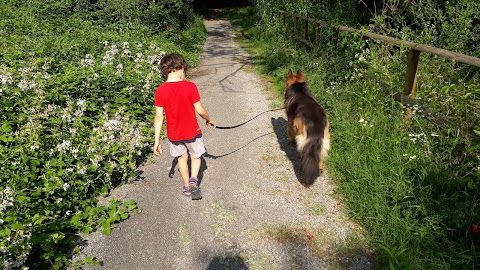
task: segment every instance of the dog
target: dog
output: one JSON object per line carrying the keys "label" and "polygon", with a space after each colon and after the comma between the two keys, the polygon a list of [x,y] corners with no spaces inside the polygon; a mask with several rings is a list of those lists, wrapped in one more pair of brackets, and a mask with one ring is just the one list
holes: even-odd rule
{"label": "dog", "polygon": [[309,187],[314,183],[317,178],[325,169],[325,160],[330,150],[330,134],[329,129],[330,125],[327,119],[326,111],[323,108],[317,101],[308,87],[303,73],[299,68],[295,76],[290,69],[286,78],[285,99],[284,103],[287,119],[287,132],[290,139],[295,145],[300,155],[303,179],[299,180],[304,186]]}

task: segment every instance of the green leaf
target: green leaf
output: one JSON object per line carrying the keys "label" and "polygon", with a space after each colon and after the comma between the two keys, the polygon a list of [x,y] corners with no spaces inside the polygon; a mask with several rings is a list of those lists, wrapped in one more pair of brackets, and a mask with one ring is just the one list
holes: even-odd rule
{"label": "green leaf", "polygon": [[110,221],[108,220],[102,223],[102,227],[105,229],[109,229],[111,225]]}
{"label": "green leaf", "polygon": [[0,131],[4,133],[11,132],[12,130],[10,125],[9,122],[5,121],[2,124],[1,129],[0,127]]}
{"label": "green leaf", "polygon": [[11,225],[11,229],[16,230],[20,230],[24,228],[25,227],[21,224],[19,223],[15,223]]}
{"label": "green leaf", "polygon": [[3,230],[0,230],[0,235],[2,238],[6,238],[6,237],[10,236],[11,232],[12,231],[8,228],[4,228]]}
{"label": "green leaf", "polygon": [[29,159],[29,163],[32,165],[33,165],[37,166],[41,164],[39,160],[35,159],[31,159],[30,161]]}
{"label": "green leaf", "polygon": [[83,233],[88,234],[93,231],[93,230],[92,226],[88,225],[84,227],[82,231]]}
{"label": "green leaf", "polygon": [[29,202],[30,201],[30,197],[25,196],[21,195],[20,195],[16,197],[16,201],[20,202],[20,203],[25,201]]}
{"label": "green leaf", "polygon": [[14,141],[13,137],[9,136],[8,137],[5,135],[0,135],[0,140],[4,142],[12,142]]}

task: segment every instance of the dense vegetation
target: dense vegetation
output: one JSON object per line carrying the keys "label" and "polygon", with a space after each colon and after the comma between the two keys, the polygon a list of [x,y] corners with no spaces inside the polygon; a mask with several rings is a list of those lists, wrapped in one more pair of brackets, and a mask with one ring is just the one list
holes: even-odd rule
{"label": "dense vegetation", "polygon": [[111,201],[109,205],[97,206],[97,196],[107,194],[113,187],[135,179],[137,161],[146,155],[151,138],[153,91],[162,80],[157,66],[163,54],[174,51],[184,54],[191,65],[196,63],[205,35],[202,21],[194,15],[190,0],[83,0],[77,1],[5,0],[0,2],[0,240],[0,258],[4,269],[60,269],[88,262],[95,263],[91,258],[72,264],[67,257],[67,251],[74,246],[79,232],[87,233],[101,226],[105,234],[110,233],[110,224],[127,218],[137,208],[134,202]]}
{"label": "dense vegetation", "polygon": [[[263,72],[272,77],[278,90],[283,92],[286,71],[301,68],[306,74],[308,82],[320,102],[325,106],[331,122],[332,150],[328,165],[328,173],[338,184],[337,192],[346,203],[346,210],[363,228],[366,236],[375,252],[378,269],[476,269],[480,267],[480,235],[477,226],[480,222],[480,75],[479,68],[422,53],[418,72],[416,97],[423,105],[451,119],[458,127],[444,127],[424,119],[418,107],[407,108],[394,101],[378,84],[364,78],[364,73],[397,89],[403,89],[406,63],[407,48],[393,46],[369,40],[363,40],[357,35],[341,32],[338,47],[333,46],[331,29],[326,27],[323,32],[320,50],[306,51],[291,38],[277,12],[280,8],[288,12],[327,21],[335,25],[344,25],[480,57],[480,2],[472,0],[448,1],[423,0],[415,1],[389,1],[379,0],[367,1],[291,0],[277,1],[255,0],[254,8],[237,9],[229,13],[229,17],[248,41],[245,45]],[[414,112],[412,120],[405,121],[405,112],[408,108]]]}

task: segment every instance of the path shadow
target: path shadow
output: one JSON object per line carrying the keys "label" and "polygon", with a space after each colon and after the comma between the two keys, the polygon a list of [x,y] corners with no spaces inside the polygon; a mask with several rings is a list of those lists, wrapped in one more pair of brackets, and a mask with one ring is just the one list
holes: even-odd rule
{"label": "path shadow", "polygon": [[287,134],[287,121],[281,117],[275,118],[271,117],[271,122],[279,144],[282,151],[283,150],[290,161],[292,162],[295,174],[298,180],[302,179],[300,157],[298,153],[294,144],[290,140]]}
{"label": "path shadow", "polygon": [[210,262],[206,270],[248,270],[249,268],[245,263],[242,257],[236,256],[234,257],[228,256],[226,257],[214,257]]}
{"label": "path shadow", "polygon": [[[199,159],[201,159],[201,163],[199,172],[198,177],[198,184],[200,187],[204,174],[204,172],[207,168],[206,161],[204,157],[203,156]],[[178,157],[175,157],[172,161],[171,167],[170,170],[168,174],[169,178],[173,178],[176,172],[178,172],[178,168],[177,170],[176,168],[178,164]],[[188,165],[190,169],[191,164],[191,160],[190,155],[188,159]]]}
{"label": "path shadow", "polygon": [[218,155],[213,155],[207,152],[203,155],[207,158],[216,159],[224,157],[232,154],[243,149],[244,148],[255,141],[268,135],[272,134],[272,132],[271,132],[269,133],[268,133],[258,136],[250,141],[244,145],[230,152],[224,154]]}

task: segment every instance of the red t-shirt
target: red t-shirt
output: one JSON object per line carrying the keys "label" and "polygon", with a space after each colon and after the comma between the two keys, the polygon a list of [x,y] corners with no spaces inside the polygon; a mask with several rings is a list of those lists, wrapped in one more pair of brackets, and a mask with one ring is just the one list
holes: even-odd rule
{"label": "red t-shirt", "polygon": [[172,142],[190,140],[202,133],[197,121],[196,114],[193,104],[201,100],[197,87],[194,83],[187,81],[179,81],[177,82],[164,82],[156,89],[154,103],[155,106],[164,108],[166,118],[167,136]]}

